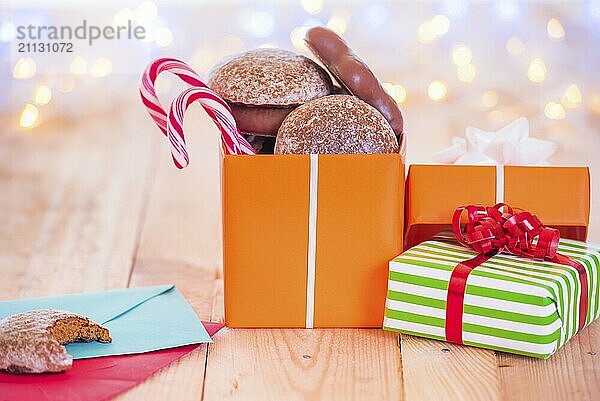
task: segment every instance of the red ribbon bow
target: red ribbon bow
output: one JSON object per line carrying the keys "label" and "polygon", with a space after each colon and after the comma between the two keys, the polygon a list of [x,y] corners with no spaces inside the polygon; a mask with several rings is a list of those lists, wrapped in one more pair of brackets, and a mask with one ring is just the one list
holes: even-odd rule
{"label": "red ribbon bow", "polygon": [[[446,313],[446,340],[462,344],[462,326],[465,292],[467,279],[472,270],[497,254],[505,252],[522,257],[552,262],[573,267],[577,270],[581,289],[579,304],[579,331],[585,326],[588,306],[588,281],[586,269],[581,263],[557,252],[560,236],[558,229],[545,227],[538,217],[526,211],[514,212],[512,208],[502,202],[491,207],[475,205],[461,206],[454,212],[452,224],[454,233],[457,239],[462,245],[472,248],[479,253],[476,257],[459,263],[452,272],[448,289]],[[463,230],[461,226],[461,217],[466,211],[468,220]],[[536,237],[538,242],[533,243]]]}

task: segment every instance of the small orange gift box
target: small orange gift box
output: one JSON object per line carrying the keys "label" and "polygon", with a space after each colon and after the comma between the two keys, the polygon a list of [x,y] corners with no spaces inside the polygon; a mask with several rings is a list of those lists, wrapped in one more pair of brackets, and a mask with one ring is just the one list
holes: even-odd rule
{"label": "small orange gift box", "polygon": [[388,261],[402,251],[404,207],[404,159],[402,154],[339,155],[224,155],[222,170],[223,238],[225,320],[228,327],[381,327],[387,287]]}
{"label": "small orange gift box", "polygon": [[590,203],[590,177],[588,167],[512,166],[417,165],[411,165],[408,173],[406,191],[406,225],[405,248],[407,249],[430,238],[449,226],[454,211],[458,206],[470,204],[490,205],[495,203],[504,202],[514,207],[530,211],[538,216],[546,225],[560,230],[561,237],[584,241],[587,237]]}

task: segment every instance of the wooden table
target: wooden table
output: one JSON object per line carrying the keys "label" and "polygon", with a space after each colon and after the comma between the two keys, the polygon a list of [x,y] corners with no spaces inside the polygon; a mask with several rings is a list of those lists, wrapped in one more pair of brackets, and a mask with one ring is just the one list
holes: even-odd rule
{"label": "wooden table", "polygon": [[[218,160],[216,134],[199,107],[191,109],[186,126],[191,146],[191,166],[182,172],[173,167],[165,143],[138,103],[132,92],[130,109],[112,112],[110,120],[91,114],[78,124],[65,120],[47,122],[37,130],[23,131],[11,127],[15,120],[4,120],[0,146],[0,299],[7,299],[170,283],[178,285],[203,320],[223,320]],[[124,400],[279,400],[401,400],[600,400],[600,325],[597,321],[546,361],[375,330],[343,329],[288,330],[222,330],[211,346],[201,348],[120,397]]]}

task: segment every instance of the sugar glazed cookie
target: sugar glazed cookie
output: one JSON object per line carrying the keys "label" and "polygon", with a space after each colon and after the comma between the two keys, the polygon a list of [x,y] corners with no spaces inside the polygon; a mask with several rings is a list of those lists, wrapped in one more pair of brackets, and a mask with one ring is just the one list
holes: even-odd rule
{"label": "sugar glazed cookie", "polygon": [[73,359],[67,352],[63,344],[75,342],[87,342],[96,341],[107,343],[112,341],[109,330],[94,322],[86,317],[63,311],[46,309],[44,310],[33,310],[12,315],[0,320],[0,370],[18,374],[24,373],[62,372],[71,368]]}
{"label": "sugar glazed cookie", "polygon": [[276,139],[275,154],[352,154],[395,153],[399,152],[397,139],[390,125],[381,113],[365,102],[354,96],[348,95],[331,95],[309,102],[295,110],[287,116],[280,128]]}
{"label": "sugar glazed cookie", "polygon": [[278,128],[286,116],[296,107],[312,100],[332,93],[333,87],[331,79],[326,71],[313,61],[301,55],[283,49],[259,49],[249,51],[231,58],[213,68],[208,74],[208,86],[230,104],[235,119],[241,131],[246,134],[264,136],[276,136]]}

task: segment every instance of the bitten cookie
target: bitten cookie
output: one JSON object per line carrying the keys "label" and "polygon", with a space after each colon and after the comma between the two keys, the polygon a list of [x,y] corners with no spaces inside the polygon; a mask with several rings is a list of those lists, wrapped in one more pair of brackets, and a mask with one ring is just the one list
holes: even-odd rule
{"label": "bitten cookie", "polygon": [[109,330],[83,316],[64,311],[45,309],[43,310],[33,310],[12,315],[0,320],[0,370],[5,370],[10,373],[28,373],[61,372],[71,369],[73,358],[67,352],[63,344],[74,342],[84,342],[97,341],[107,343],[112,341]]}
{"label": "bitten cookie", "polygon": [[311,51],[325,66],[339,82],[352,94],[374,107],[386,118],[396,135],[400,136],[403,130],[403,120],[401,112],[396,102],[386,91],[370,69],[335,32],[327,28],[321,27],[313,27],[306,32],[305,42]]}
{"label": "bitten cookie", "polygon": [[331,95],[310,102],[298,108],[288,115],[281,126],[276,139],[275,154],[345,154],[368,153],[397,153],[399,149],[397,140],[389,124],[383,116],[374,108],[358,98],[350,95]]}
{"label": "bitten cookie", "polygon": [[333,87],[331,79],[327,72],[313,61],[301,55],[286,50],[276,49],[256,49],[229,59],[213,68],[208,75],[208,86],[228,102],[240,130],[247,135],[275,136],[279,127],[286,116],[296,107],[309,101],[332,93]]}

